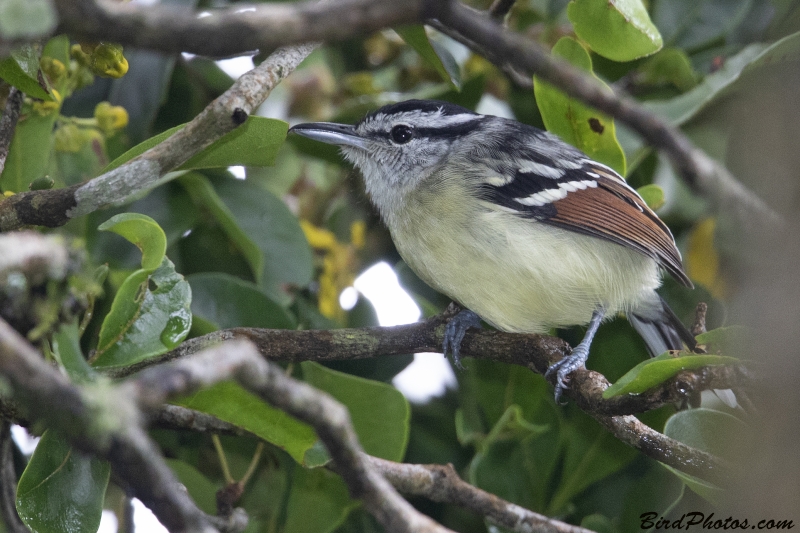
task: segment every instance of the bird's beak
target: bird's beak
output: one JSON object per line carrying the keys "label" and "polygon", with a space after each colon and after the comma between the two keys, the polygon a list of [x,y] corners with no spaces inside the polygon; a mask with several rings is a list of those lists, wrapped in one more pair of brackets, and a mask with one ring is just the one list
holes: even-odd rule
{"label": "bird's beak", "polygon": [[366,149],[366,145],[364,139],[357,134],[354,126],[334,123],[320,122],[316,123],[305,123],[297,125],[289,129],[289,133],[295,133],[322,142],[342,146],[348,146],[362,149]]}

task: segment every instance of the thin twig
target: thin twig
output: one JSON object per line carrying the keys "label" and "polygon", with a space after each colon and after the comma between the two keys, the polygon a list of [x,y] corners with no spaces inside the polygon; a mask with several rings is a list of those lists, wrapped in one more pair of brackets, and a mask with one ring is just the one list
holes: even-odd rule
{"label": "thin twig", "polygon": [[16,229],[25,225],[60,226],[72,219],[108,206],[122,204],[136,193],[155,187],[166,173],[176,168],[218,139],[243,123],[263,102],[278,83],[292,72],[297,66],[317,45],[312,43],[278,49],[257,67],[241,76],[228,90],[210,104],[183,128],[164,141],[125,164],[85,183],[59,189],[19,193],[0,202],[0,232]]}
{"label": "thin twig", "polygon": [[591,533],[589,530],[544,516],[502,499],[467,483],[460,478],[452,465],[438,465],[404,464],[368,456],[369,462],[401,493],[428,498],[433,501],[453,504],[482,515],[490,522],[505,529],[521,533],[528,533],[534,531],[538,533]]}
{"label": "thin twig", "polygon": [[9,151],[10,146],[19,118],[23,100],[23,93],[15,87],[11,86],[2,118],[0,118],[0,174],[2,174]]}
{"label": "thin twig", "polygon": [[214,434],[212,437],[212,442],[216,451],[225,482],[229,484],[235,483],[235,479],[232,477],[225,453],[220,441],[218,435]]}
{"label": "thin twig", "polygon": [[680,131],[659,118],[632,99],[616,95],[605,88],[590,76],[564,61],[551,55],[539,44],[518,34],[505,30],[489,17],[456,1],[432,2],[429,7],[437,10],[433,18],[442,26],[452,29],[451,36],[463,36],[462,41],[501,66],[511,65],[519,71],[531,75],[535,74],[575,98],[627,124],[651,144],[667,153],[682,179],[696,192],[709,199],[719,210],[736,215],[742,228],[756,232],[764,228],[782,225],[780,217],[758,197],[739,182],[721,165],[698,148]]}

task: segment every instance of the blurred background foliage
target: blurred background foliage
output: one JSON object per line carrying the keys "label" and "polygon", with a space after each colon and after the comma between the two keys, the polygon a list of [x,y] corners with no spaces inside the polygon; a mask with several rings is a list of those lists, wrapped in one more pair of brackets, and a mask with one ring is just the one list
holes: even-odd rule
{"label": "blurred background foliage", "polygon": [[[273,121],[248,121],[248,131],[208,150],[203,158],[124,207],[95,212],[55,231],[84,246],[95,285],[83,291],[94,314],[81,325],[63,328],[47,346],[75,378],[96,375],[76,360],[88,355],[93,368],[127,365],[171,348],[182,339],[229,327],[332,328],[378,325],[375,311],[363,296],[351,309],[343,309],[338,298],[369,265],[387,260],[426,316],[441,311],[449,301],[420,282],[401,260],[367,199],[357,174],[330,147],[296,136],[286,138],[286,123],[320,120],[351,123],[381,105],[411,98],[436,98],[557,131],[560,110],[578,105],[551,88],[512,82],[490,62],[437,32],[414,25],[320,47],[273,92],[258,114]],[[687,511],[712,512],[724,494],[701,480],[687,480],[621,443],[574,405],[555,406],[549,384],[526,369],[467,359],[454,388],[424,403],[409,403],[388,382],[412,361],[411,355],[345,363],[288,365],[287,371],[333,394],[350,408],[358,434],[369,454],[417,463],[450,463],[471,483],[528,508],[603,532],[640,531],[639,515],[649,511],[676,517]],[[798,63],[800,51],[800,5],[792,0],[650,0],[617,33],[596,31],[597,5],[589,0],[518,0],[506,20],[509,27],[539,42],[593,73],[611,87],[627,92],[674,125],[779,210],[792,210],[797,200]],[[63,36],[22,48],[0,63],[3,101],[11,83],[26,93],[22,114],[0,184],[4,194],[80,183],[133,156],[128,149],[189,121],[230,86],[242,59],[220,62],[187,54],[171,57],[108,43],[76,43]],[[247,532],[380,532],[380,527],[350,498],[340,477],[321,467],[328,457],[311,429],[264,405],[235,385],[223,384],[186,399],[183,404],[230,421],[268,442],[240,502],[252,517]],[[666,278],[662,294],[687,324],[698,301],[709,303],[709,327],[725,325],[743,273],[755,258],[743,252],[737,229],[680,181],[667,161],[624,126],[603,118],[608,144],[592,154],[621,171],[672,228],[696,290],[688,291]],[[122,494],[95,460],[76,458],[91,464],[62,475],[75,476],[45,492],[35,480],[52,479],[61,462],[32,461],[20,486],[19,509],[34,509],[54,500],[84,510],[84,529],[91,530],[103,506],[119,511]],[[211,438],[187,432],[152,430],[173,469],[202,508],[214,512],[214,492],[225,484]],[[588,366],[615,380],[646,357],[645,346],[622,318],[601,327]],[[461,532],[500,531],[464,509],[417,499],[413,503],[445,525]],[[252,437],[222,437],[222,445],[234,479],[246,471],[258,442]],[[660,432],[675,410],[667,407],[640,417]],[[144,335],[161,340],[146,351],[128,324],[145,316]],[[729,424],[722,413],[709,423],[702,412],[685,424],[698,428]],[[93,497],[77,503],[64,486],[94,487]],[[174,0],[201,10],[237,2]],[[44,441],[55,458],[69,452],[62,442]],[[574,343],[583,333],[576,328],[555,333]],[[125,240],[146,244],[144,256]],[[487,9],[490,2],[473,0],[474,8]],[[108,339],[122,339],[122,346],[109,348]]]}

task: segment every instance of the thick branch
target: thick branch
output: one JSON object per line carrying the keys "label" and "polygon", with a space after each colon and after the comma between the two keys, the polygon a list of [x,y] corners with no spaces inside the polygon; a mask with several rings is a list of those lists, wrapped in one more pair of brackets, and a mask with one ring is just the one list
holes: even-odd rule
{"label": "thick branch", "polygon": [[20,114],[23,98],[23,93],[16,88],[12,86],[9,93],[0,123],[0,175],[3,172],[11,141],[13,137]]}
{"label": "thick branch", "polygon": [[281,368],[264,360],[252,343],[245,341],[233,341],[206,350],[201,354],[163,366],[149,369],[127,385],[141,401],[156,407],[170,397],[187,394],[199,388],[224,380],[234,378],[250,391],[293,416],[313,426],[336,464],[338,471],[347,484],[353,497],[363,500],[365,506],[389,532],[444,532],[449,531],[415,509],[397,493],[389,483],[371,466],[359,443],[346,408],[327,394],[286,375]]}
{"label": "thick branch", "polygon": [[766,226],[779,224],[779,216],[759,198],[740,183],[721,165],[698,148],[681,132],[658,117],[630,98],[618,96],[606,89],[584,72],[550,54],[539,44],[518,34],[507,31],[488,17],[456,1],[431,4],[438,7],[433,24],[504,68],[512,67],[530,76],[534,74],[570,95],[625,123],[638,133],[652,145],[662,150],[668,155],[682,178],[696,192],[709,199],[718,209],[733,213],[739,218],[742,227],[757,231]]}
{"label": "thick branch", "polygon": [[257,4],[246,9],[236,7],[207,11],[202,18],[194,10],[162,5],[146,6],[112,2],[98,2],[90,0],[56,0],[61,22],[58,31],[93,40],[106,40],[167,53],[189,52],[203,55],[221,57],[245,53],[259,49],[269,51],[282,46],[313,41],[337,41],[396,25],[423,20],[424,0],[342,0],[335,2],[315,2]]}
{"label": "thick branch", "polygon": [[0,202],[0,231],[9,231],[25,225],[60,226],[72,219],[105,207],[123,203],[135,194],[158,185],[162,177],[217,140],[243,123],[249,114],[255,111],[279,82],[293,71],[297,66],[314,48],[315,43],[278,49],[260,65],[242,76],[225,92],[182,129],[164,141],[127,163],[85,183],[55,190],[23,192]]}
{"label": "thick branch", "polygon": [[405,494],[425,497],[433,501],[453,504],[475,512],[485,517],[493,524],[518,533],[527,533],[533,531],[540,533],[591,533],[586,529],[565,523],[539,514],[502,499],[467,483],[460,478],[452,465],[436,465],[404,464],[368,456],[369,462],[399,491]]}
{"label": "thick branch", "polygon": [[[71,444],[82,450],[109,461],[114,472],[128,483],[133,494],[144,502],[170,531],[213,532],[208,518],[196,507],[185,491],[178,490],[178,482],[140,426],[136,408],[129,398],[111,392],[108,386],[99,385],[81,390],[74,386],[58,371],[46,363],[36,350],[4,321],[0,320],[0,374],[11,389],[12,395],[26,410],[32,420],[42,421],[68,439]],[[115,420],[112,427],[102,427],[98,420]]]}

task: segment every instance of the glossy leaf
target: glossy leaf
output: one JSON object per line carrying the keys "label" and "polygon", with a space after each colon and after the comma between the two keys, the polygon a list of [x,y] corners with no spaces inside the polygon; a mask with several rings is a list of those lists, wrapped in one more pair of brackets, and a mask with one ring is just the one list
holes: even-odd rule
{"label": "glossy leaf", "polygon": [[651,20],[645,7],[641,0],[574,0],[568,5],[567,13],[577,36],[588,44],[593,51],[614,61],[629,61],[652,54],[661,49],[663,43],[661,35]]}
{"label": "glossy leaf", "polygon": [[[729,450],[730,443],[738,441],[747,430],[747,426],[739,419],[729,414],[719,411],[703,408],[680,411],[671,417],[664,426],[664,434],[685,444],[723,458]],[[663,465],[686,483],[688,487],[705,498],[712,502],[720,502],[724,493],[723,489],[703,479],[683,473],[671,467]]]}
{"label": "glossy leaf", "polygon": [[190,274],[187,278],[192,290],[192,312],[195,317],[200,317],[207,322],[213,324],[219,329],[234,327],[251,327],[281,329],[294,329],[297,323],[287,310],[272,300],[255,285],[230,275],[219,273]]}
{"label": "glossy leaf", "polygon": [[[183,170],[224,167],[239,165],[248,166],[268,166],[274,163],[278,150],[285,139],[289,124],[279,120],[249,115],[245,123],[216,141],[182,165],[178,170]],[[107,172],[116,168],[160,143],[178,131],[184,128],[185,124],[172,128],[148,139],[132,148],[107,165],[102,172]]]}
{"label": "glossy leaf", "polygon": [[39,71],[40,51],[32,45],[25,45],[11,52],[10,56],[0,61],[0,77],[7,82],[29,96],[48,101],[54,101],[53,97],[50,93],[49,85]]}
{"label": "glossy leaf", "polygon": [[[625,158],[623,150],[616,138],[614,122],[611,118],[588,107],[534,76],[534,90],[538,107],[547,130],[557,135],[566,142],[580,149],[592,158],[613,168],[623,176],[625,172]],[[592,62],[588,53],[576,40],[563,36],[553,48],[553,54],[566,60],[583,70],[592,71]]]}
{"label": "glossy leaf", "polygon": [[664,191],[660,186],[653,184],[649,184],[637,189],[638,193],[649,207],[654,210],[658,210],[665,202],[665,196]]}
{"label": "glossy leaf", "polygon": [[270,406],[261,399],[232,382],[223,382],[198,392],[177,402],[186,407],[210,414],[244,429],[286,451],[297,463],[304,464],[307,452],[313,449],[318,437],[311,427]]}
{"label": "glossy leaf", "polygon": [[154,271],[142,269],[135,272],[127,278],[117,292],[110,311],[103,321],[100,332],[97,350],[92,363],[95,368],[126,366],[165,352],[175,347],[188,335],[191,325],[191,314],[190,310],[191,292],[188,282],[176,272],[173,263],[165,257],[161,265]]}
{"label": "glossy leaf", "polygon": [[603,398],[609,398],[625,394],[636,394],[641,393],[671,378],[680,371],[712,365],[740,363],[737,358],[712,355],[689,355],[673,357],[670,353],[666,353],[642,362],[632,369],[611,386],[603,392]]}
{"label": "glossy leaf", "polygon": [[646,61],[639,69],[639,74],[642,84],[657,86],[670,84],[682,91],[686,91],[694,87],[697,83],[697,76],[686,53],[682,49],[668,48],[662,50]]}
{"label": "glossy leaf", "polygon": [[74,450],[57,434],[49,430],[44,433],[20,479],[17,489],[16,505],[18,514],[24,523],[33,531],[52,533],[94,533],[99,528],[105,493],[109,478],[110,470],[108,463],[82,454]]}
{"label": "glossy leaf", "polygon": [[432,67],[437,71],[444,81],[448,82],[456,89],[460,88],[461,84],[461,79],[460,70],[458,65],[450,52],[429,39],[424,26],[422,25],[410,25],[396,28],[394,29],[406,43],[416,50],[419,55]]}
{"label": "glossy leaf", "polygon": [[302,362],[304,381],[330,394],[348,408],[355,430],[364,449],[368,454],[395,461],[402,460],[408,442],[410,418],[410,406],[404,396],[396,389],[390,385],[335,371],[313,362]]}
{"label": "glossy leaf", "polygon": [[111,231],[123,237],[136,246],[142,253],[142,268],[146,270],[155,270],[162,262],[166,253],[167,242],[165,233],[153,219],[145,215],[134,213],[123,213],[114,216],[98,227],[99,231]]}

